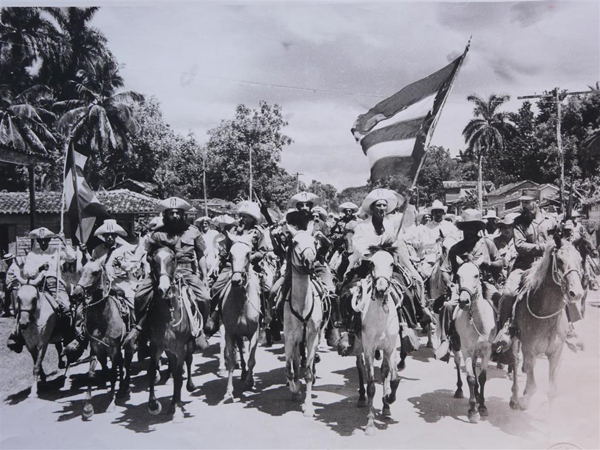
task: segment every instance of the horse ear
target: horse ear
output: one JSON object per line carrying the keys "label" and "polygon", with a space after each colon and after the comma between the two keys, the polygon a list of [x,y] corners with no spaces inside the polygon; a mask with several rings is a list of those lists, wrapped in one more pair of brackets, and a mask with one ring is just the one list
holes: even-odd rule
{"label": "horse ear", "polygon": [[237,242],[236,241],[237,236],[236,236],[229,231],[227,231],[227,235],[229,239],[233,242]]}
{"label": "horse ear", "polygon": [[459,266],[463,265],[465,261],[464,260],[464,259],[457,255],[456,257],[456,261],[458,265]]}

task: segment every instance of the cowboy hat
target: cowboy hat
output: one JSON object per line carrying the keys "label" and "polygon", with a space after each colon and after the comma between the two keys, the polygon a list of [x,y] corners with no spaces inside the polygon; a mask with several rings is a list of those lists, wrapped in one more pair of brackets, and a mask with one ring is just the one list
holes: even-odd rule
{"label": "cowboy hat", "polygon": [[40,227],[29,232],[29,235],[28,235],[30,239],[49,239],[59,237],[53,232],[45,227]]}
{"label": "cowboy hat", "polygon": [[429,208],[429,212],[431,213],[435,210],[442,210],[445,214],[447,210],[447,207],[443,205],[443,203],[439,200],[434,200],[432,204]]}
{"label": "cowboy hat", "polygon": [[244,214],[249,216],[256,220],[257,223],[261,223],[263,219],[260,211],[260,207],[257,202],[247,201],[242,201],[237,208],[237,214]]}
{"label": "cowboy hat", "polygon": [[199,224],[203,222],[211,222],[211,218],[207,216],[203,216],[201,217],[196,219],[194,223],[197,224]]}
{"label": "cowboy hat", "polygon": [[340,212],[343,212],[349,209],[353,211],[353,212],[357,212],[359,208],[358,207],[357,205],[351,202],[345,202],[338,206]]}
{"label": "cowboy hat", "polygon": [[6,260],[11,259],[16,257],[11,253],[7,253],[3,255],[3,260]]}
{"label": "cowboy hat", "polygon": [[214,218],[213,222],[221,231],[230,227],[236,223],[235,219],[232,217],[228,215],[221,215]]}
{"label": "cowboy hat", "polygon": [[461,221],[456,223],[455,225],[459,230],[463,230],[465,225],[470,224],[476,224],[482,231],[486,225],[484,221],[482,220],[480,211],[473,209],[464,209],[461,215]]}
{"label": "cowboy hat", "polygon": [[189,203],[182,199],[177,197],[170,197],[159,202],[158,207],[158,212],[164,212],[171,209],[179,209],[185,211],[189,211],[192,207]]}
{"label": "cowboy hat", "polygon": [[320,219],[323,221],[326,221],[327,219],[327,213],[325,209],[319,206],[317,206],[312,209],[313,216],[314,214],[318,214]]}
{"label": "cowboy hat", "polygon": [[367,215],[372,215],[371,208],[372,204],[380,200],[385,200],[387,203],[387,209],[386,214],[392,212],[397,206],[398,201],[396,195],[394,191],[387,189],[379,188],[371,191],[366,197],[363,202],[361,206],[361,213]]}
{"label": "cowboy hat", "polygon": [[563,227],[561,228],[568,230],[572,230],[575,228],[572,220],[567,220],[563,225]]}
{"label": "cowboy hat", "polygon": [[305,203],[310,202],[314,205],[313,206],[319,202],[319,198],[316,194],[308,192],[303,191],[294,195],[290,200],[289,204],[290,208],[297,208],[297,203],[301,202]]}
{"label": "cowboy hat", "polygon": [[498,219],[498,217],[495,209],[488,209],[486,215],[482,218],[486,220],[489,219]]}
{"label": "cowboy hat", "polygon": [[127,232],[113,219],[106,219],[102,225],[95,231],[94,236],[100,236],[106,234],[115,234],[122,237],[127,237]]}
{"label": "cowboy hat", "polygon": [[148,225],[148,229],[152,231],[156,230],[164,225],[163,221],[162,216],[154,216],[150,221]]}
{"label": "cowboy hat", "polygon": [[521,214],[517,213],[510,213],[505,216],[505,217],[498,221],[496,225],[499,227],[500,226],[510,226],[514,225],[514,222],[516,218]]}

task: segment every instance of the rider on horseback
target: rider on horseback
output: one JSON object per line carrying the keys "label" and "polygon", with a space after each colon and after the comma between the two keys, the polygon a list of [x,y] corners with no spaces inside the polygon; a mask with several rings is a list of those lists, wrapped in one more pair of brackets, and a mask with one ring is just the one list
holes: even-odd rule
{"label": "rider on horseback", "polygon": [[[204,254],[205,246],[201,233],[194,225],[189,225],[185,220],[185,212],[191,209],[191,205],[184,200],[177,197],[171,197],[159,202],[159,209],[163,216],[163,226],[152,232],[145,244],[145,251],[150,254],[154,249],[166,246],[172,248],[175,252],[177,264],[176,273],[188,287],[204,319],[208,315],[210,296],[206,285],[207,273],[205,258]],[[134,297],[136,323],[124,342],[124,346],[133,348],[143,328],[154,290],[154,280],[149,275],[139,283]],[[198,348],[203,349],[207,347],[207,343],[202,332],[195,342]]]}
{"label": "rider on horseback", "polygon": [[[358,206],[351,202],[345,202],[339,206],[339,210],[344,214],[335,223],[331,229],[332,253],[337,254],[339,258],[339,263],[331,267],[337,273],[338,279],[342,278],[348,266],[348,256],[354,251],[351,247],[351,242],[354,230],[358,222],[356,215],[358,211]],[[334,257],[333,255],[330,262],[333,263]]]}
{"label": "rider on horseback", "polygon": [[462,221],[457,223],[458,229],[463,231],[464,238],[455,244],[449,251],[448,256],[441,269],[443,278],[451,293],[451,298],[443,304],[440,311],[441,325],[440,323],[441,339],[440,345],[434,353],[437,360],[449,361],[450,344],[448,338],[452,338],[452,348],[456,351],[460,350],[460,342],[454,340],[456,334],[452,333],[454,312],[458,304],[459,294],[457,286],[453,281],[460,265],[459,259],[467,259],[478,265],[481,273],[482,295],[488,302],[497,303],[500,295],[494,284],[494,279],[501,271],[503,262],[493,241],[487,237],[480,236],[480,232],[485,229],[485,223],[482,219],[480,211],[472,209],[465,209],[461,215]]}
{"label": "rider on horseback", "polygon": [[[28,237],[37,241],[39,247],[33,247],[26,257],[22,272],[25,278],[33,279],[42,273],[43,277],[41,281],[39,291],[48,293],[51,297],[50,302],[59,316],[71,319],[70,301],[65,284],[61,276],[61,267],[63,263],[70,263],[76,261],[76,254],[74,249],[65,243],[63,234],[56,235],[44,226],[30,232]],[[19,354],[22,350],[24,341],[18,328],[9,336],[8,347]],[[60,247],[50,247],[51,238],[59,238],[63,243]]]}
{"label": "rider on horseback", "polygon": [[[250,261],[254,266],[256,273],[261,273],[258,264],[264,257],[266,253],[272,251],[272,246],[269,234],[267,230],[260,226],[263,219],[258,203],[247,201],[242,201],[238,206],[237,211],[239,218],[239,224],[230,232],[235,235],[250,235],[252,238],[252,251],[250,255]],[[227,286],[230,282],[233,274],[228,258],[224,259],[228,262],[225,262],[221,271],[211,290],[211,314],[204,328],[206,335],[210,337],[216,332],[219,326],[219,320],[220,308]],[[226,239],[225,246],[225,254],[228,255],[232,244],[231,239]],[[267,297],[270,290],[270,286],[266,286],[261,282],[261,288]],[[270,309],[267,304],[266,310],[265,325],[270,321]]]}
{"label": "rider on horseback", "polygon": [[550,231],[556,228],[556,223],[552,217],[545,214],[540,210],[539,203],[533,196],[523,193],[519,199],[521,203],[522,210],[520,215],[514,220],[514,242],[517,255],[511,272],[506,281],[500,303],[499,331],[494,341],[494,353],[507,351],[510,347],[510,342],[516,331],[513,326],[512,314],[514,310],[513,306],[516,300],[524,271],[530,268],[535,260],[543,255],[546,247],[550,241]]}

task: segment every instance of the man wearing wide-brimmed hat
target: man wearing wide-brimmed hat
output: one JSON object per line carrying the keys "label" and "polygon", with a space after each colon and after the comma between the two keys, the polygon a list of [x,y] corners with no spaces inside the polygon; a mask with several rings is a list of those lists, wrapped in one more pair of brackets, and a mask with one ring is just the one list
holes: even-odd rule
{"label": "man wearing wide-brimmed hat", "polygon": [[[44,277],[40,284],[44,291],[51,295],[58,315],[64,317],[71,317],[69,296],[64,282],[62,278],[61,268],[63,263],[73,263],[76,259],[76,254],[74,249],[64,241],[64,236],[56,234],[47,228],[41,227],[30,231],[29,239],[34,239],[37,243],[27,255],[23,266],[22,273],[25,278],[34,279],[40,274]],[[8,346],[16,352],[20,352],[24,343],[18,330],[10,336]],[[60,247],[49,246],[52,239],[58,239],[62,241]]]}
{"label": "man wearing wide-brimmed hat", "polygon": [[470,260],[478,266],[481,273],[482,292],[484,299],[497,304],[500,295],[494,284],[495,278],[502,268],[503,262],[493,241],[487,237],[483,237],[479,234],[484,230],[486,225],[479,211],[474,209],[466,209],[461,213],[462,221],[458,222],[457,226],[463,233],[463,239],[455,244],[449,251],[448,256],[441,268],[444,281],[451,288],[452,298],[445,302],[440,313],[441,321],[441,342],[435,353],[436,359],[448,361],[450,348],[449,336],[452,344],[452,349],[456,351],[460,350],[460,343],[453,331],[452,319],[454,310],[458,303],[458,292],[455,282],[455,277],[460,265],[460,260]]}
{"label": "man wearing wide-brimmed hat", "polygon": [[[266,253],[273,250],[269,233],[261,225],[263,221],[263,217],[258,203],[250,201],[241,201],[237,207],[237,213],[239,218],[238,223],[229,233],[240,236],[243,235],[251,236],[252,240],[252,249],[250,255],[250,261],[261,279],[261,289],[267,298],[271,287],[265,284],[259,264],[264,257]],[[215,333],[218,328],[220,309],[226,289],[229,284],[233,274],[231,265],[227,257],[232,244],[231,239],[226,235],[224,250],[224,259],[221,271],[211,289],[211,314],[205,326],[205,333],[209,336]],[[265,323],[270,322],[270,315],[265,318]],[[265,311],[267,314],[271,311]]]}
{"label": "man wearing wide-brimmed hat", "polygon": [[[207,274],[205,255],[205,244],[201,234],[197,227],[186,222],[184,214],[192,208],[188,202],[178,197],[171,197],[159,202],[158,210],[162,213],[163,225],[151,233],[145,244],[145,253],[152,249],[167,246],[174,249],[177,263],[176,275],[181,277],[192,293],[199,310],[202,314],[205,322],[208,317],[210,296],[206,282]],[[142,330],[153,293],[154,283],[151,277],[147,276],[137,287],[135,298],[136,324],[127,337],[124,345],[133,349]],[[196,340],[196,347],[203,349],[207,347],[207,343],[202,332]]]}
{"label": "man wearing wide-brimmed hat", "polygon": [[514,243],[514,220],[520,214],[516,213],[510,213],[497,222],[496,226],[500,234],[493,239],[498,251],[504,262],[502,272],[502,281],[505,281],[509,275],[517,255],[517,252]]}
{"label": "man wearing wide-brimmed hat", "polygon": [[211,227],[212,219],[206,215],[195,220],[195,224],[201,232],[206,246],[205,252],[209,286],[218,274],[219,265],[218,254],[218,244],[217,239],[220,233]]}
{"label": "man wearing wide-brimmed hat", "polygon": [[499,234],[496,226],[499,218],[498,217],[495,209],[489,209],[483,217],[486,222],[486,227],[484,231],[484,234],[492,239],[498,236]]}

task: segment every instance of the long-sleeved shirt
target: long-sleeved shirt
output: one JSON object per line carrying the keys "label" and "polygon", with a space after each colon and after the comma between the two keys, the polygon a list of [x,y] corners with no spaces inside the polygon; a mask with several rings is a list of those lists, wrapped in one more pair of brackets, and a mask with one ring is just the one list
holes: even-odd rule
{"label": "long-sleeved shirt", "polygon": [[23,273],[26,277],[35,278],[39,273],[39,268],[45,264],[48,264],[48,269],[44,271],[44,276],[55,277],[62,281],[61,272],[61,265],[66,262],[70,263],[76,261],[76,252],[69,244],[60,244],[60,251],[58,247],[49,246],[46,250],[42,250],[39,246],[36,246],[27,254],[23,268]]}
{"label": "long-sleeved shirt", "polygon": [[530,268],[534,261],[544,253],[544,243],[549,240],[550,230],[556,228],[556,223],[553,218],[538,212],[531,223],[526,223],[523,215],[519,216],[515,219],[514,236],[515,247],[518,254],[512,269],[519,269],[526,270]]}

